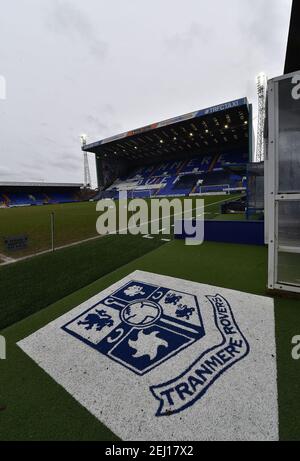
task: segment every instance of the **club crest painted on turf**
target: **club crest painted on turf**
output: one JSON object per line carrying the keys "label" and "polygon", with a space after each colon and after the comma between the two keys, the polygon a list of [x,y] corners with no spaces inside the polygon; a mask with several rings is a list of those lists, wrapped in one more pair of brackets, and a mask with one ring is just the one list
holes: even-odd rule
{"label": "club crest painted on turf", "polygon": [[101,300],[93,307],[79,317],[74,319],[63,327],[64,330],[108,357],[139,375],[144,375],[162,363],[205,336],[205,332],[196,296],[186,293],[172,290],[168,288],[132,281],[111,295]]}
{"label": "club crest painted on turf", "polygon": [[200,399],[223,373],[249,354],[249,345],[236,323],[231,307],[227,300],[219,294],[204,296],[203,301],[211,306],[211,319],[222,340],[203,351],[201,343],[206,334],[198,298],[194,294],[133,280],[101,300],[95,305],[63,326],[63,330],[117,363],[140,376],[145,375],[199,341],[199,353],[194,347],[189,362],[182,367],[182,373],[166,382],[154,383],[150,387],[150,391],[159,404],[156,416],[168,416],[183,411]]}

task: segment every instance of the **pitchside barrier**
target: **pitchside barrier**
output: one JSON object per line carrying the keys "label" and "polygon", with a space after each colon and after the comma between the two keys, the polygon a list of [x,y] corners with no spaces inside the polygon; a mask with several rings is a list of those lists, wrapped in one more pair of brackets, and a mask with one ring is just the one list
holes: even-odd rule
{"label": "pitchside barrier", "polygon": [[247,219],[249,219],[254,215],[259,215],[264,216],[264,210],[265,206],[264,201],[264,162],[259,163],[254,163],[248,164],[247,169],[247,205],[246,209],[247,213]]}
{"label": "pitchside barrier", "polygon": [[[264,221],[218,221],[214,220],[212,221],[205,221],[204,226],[204,241],[240,244],[255,245],[264,245]],[[175,233],[174,235],[176,239],[183,239],[194,237],[187,234],[184,229],[183,225],[183,231],[179,233]],[[195,219],[192,224],[195,225]]]}
{"label": "pitchside barrier", "polygon": [[199,193],[203,195],[204,194],[213,194],[222,192],[224,194],[229,194],[230,192],[230,185],[228,184],[224,184],[220,185],[209,185],[201,186],[199,189]]}

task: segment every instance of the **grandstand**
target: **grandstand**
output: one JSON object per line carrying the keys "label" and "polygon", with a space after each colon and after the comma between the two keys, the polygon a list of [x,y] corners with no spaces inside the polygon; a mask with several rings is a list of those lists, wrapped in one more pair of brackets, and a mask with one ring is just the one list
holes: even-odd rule
{"label": "grandstand", "polygon": [[[176,231],[174,214],[170,215],[173,231],[159,227],[159,234],[139,235],[113,232],[105,237],[97,235],[95,223],[99,215],[96,204],[89,200],[94,192],[77,184],[0,183],[0,251],[0,392],[1,441],[97,441],[105,456],[123,455],[132,457],[149,454],[149,446],[157,455],[197,453],[195,441],[300,441],[300,323],[299,306],[300,268],[299,199],[300,99],[293,100],[291,106],[284,106],[284,130],[280,130],[278,113],[282,103],[291,102],[291,91],[286,98],[278,98],[278,78],[268,82],[277,91],[269,91],[269,100],[280,100],[273,119],[268,117],[266,162],[252,163],[252,106],[243,99],[149,126],[85,146],[83,151],[95,153],[99,188],[96,198],[109,197],[117,199],[119,191],[127,191],[129,199],[137,197],[192,196],[196,212],[197,196],[204,196],[199,216],[204,215],[205,238],[202,245],[185,245],[185,231]],[[297,71],[299,56],[300,2],[294,2],[285,72]],[[283,171],[292,173],[284,192],[277,187]],[[268,161],[284,155],[270,174]],[[23,248],[12,248],[18,239],[26,243]],[[270,128],[276,123],[277,137],[273,138]],[[287,90],[286,77],[279,79]]]}
{"label": "grandstand", "polygon": [[69,184],[20,182],[21,183],[14,182],[0,182],[0,207],[2,208],[31,206],[62,203],[70,203],[82,201],[82,184]]}
{"label": "grandstand", "polygon": [[253,137],[252,116],[252,105],[244,98],[157,123],[91,144],[83,146],[83,150],[96,154],[97,175],[99,192],[95,199],[106,198],[118,198],[119,192],[126,191],[131,198],[180,196],[241,192],[247,190],[246,165],[252,161],[252,141]]}

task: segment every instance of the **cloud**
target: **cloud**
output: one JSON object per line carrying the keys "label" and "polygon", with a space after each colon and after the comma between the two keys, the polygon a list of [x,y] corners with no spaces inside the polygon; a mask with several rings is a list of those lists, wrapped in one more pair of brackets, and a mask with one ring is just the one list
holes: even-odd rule
{"label": "cloud", "polygon": [[[95,135],[98,136],[105,136],[110,134],[114,132],[118,132],[122,130],[122,125],[115,121],[104,120],[104,117],[100,118],[96,116],[92,115],[87,115],[86,118],[87,126],[89,127],[89,131],[95,131]],[[110,105],[106,105],[107,108],[108,118],[110,114],[113,114],[113,110]],[[104,110],[99,112],[104,113],[105,113],[105,107]]]}
{"label": "cloud", "polygon": [[[14,2],[5,2],[4,13],[0,19],[0,42],[6,44],[1,53],[1,73],[5,76],[11,90],[9,98],[0,107],[1,140],[0,157],[0,178],[30,180],[34,174],[39,181],[42,176],[48,181],[81,182],[83,171],[83,160],[80,148],[79,133],[86,133],[90,142],[122,132],[201,107],[212,105],[247,94],[256,109],[257,103],[255,75],[264,70],[270,78],[283,72],[291,0],[231,0],[227,2],[220,0],[190,0],[187,5],[181,0],[156,0],[150,4],[138,0],[124,1],[90,0],[86,2],[78,0],[28,0],[18,4],[19,15],[15,14]],[[92,173],[96,178],[94,158],[89,156]],[[19,33],[11,34],[12,28]]]}
{"label": "cloud", "polygon": [[[79,171],[81,167],[81,165],[80,161],[77,161],[75,162],[64,158],[60,160],[54,160],[49,162],[49,166],[55,168],[59,169],[59,170],[63,169],[67,169],[68,171],[72,170],[73,171]],[[83,171],[83,166],[82,169]]]}
{"label": "cloud", "polygon": [[[30,173],[40,176],[42,170],[46,169],[53,169],[57,171],[76,171],[80,170],[82,163],[82,156],[79,150],[79,154],[67,153],[63,153],[58,156],[57,155],[53,157],[49,158],[50,156],[46,158],[36,157],[36,161],[34,161],[34,155],[31,161],[23,162],[20,163],[20,169],[21,173],[26,177]],[[0,178],[1,176],[1,166],[0,168]]]}
{"label": "cloud", "polygon": [[34,171],[40,172],[41,168],[41,166],[40,164],[36,164],[32,162],[27,162],[29,163],[20,163],[20,167],[22,167],[22,170],[23,172]]}
{"label": "cloud", "polygon": [[98,38],[93,25],[84,11],[76,6],[67,1],[59,0],[53,7],[51,14],[47,18],[47,26],[53,31],[60,34],[68,35],[73,39],[75,37],[79,38],[81,42],[85,43],[91,54],[98,58],[103,59],[107,56],[108,48],[108,43]]}
{"label": "cloud", "polygon": [[87,121],[89,125],[93,125],[95,127],[101,132],[107,132],[107,131],[109,128],[108,124],[101,122],[98,117],[92,116],[93,115],[88,115],[86,118]]}
{"label": "cloud", "polygon": [[35,174],[33,171],[34,168],[31,167],[20,169],[17,171],[13,169],[10,169],[6,167],[0,166],[0,181],[8,182],[19,181],[39,181],[41,178],[40,173]]}
{"label": "cloud", "polygon": [[82,154],[80,150],[78,148],[78,152],[65,152],[62,150],[60,155],[59,156],[57,155],[51,158],[46,160],[47,165],[51,168],[51,167],[60,169],[60,170],[64,169],[71,170],[76,170],[80,169],[83,160],[82,159]]}
{"label": "cloud", "polygon": [[256,0],[254,9],[253,7],[253,0],[243,0],[244,4],[244,12],[247,19],[240,27],[241,36],[243,43],[247,44],[247,60],[244,65],[255,65],[269,60],[283,44],[283,35],[288,33],[286,25],[282,20],[283,9],[290,8],[291,4],[291,0],[272,0],[272,8],[267,0]]}
{"label": "cloud", "polygon": [[11,169],[8,168],[4,166],[0,166],[0,180],[2,176],[3,177],[10,176],[12,173]]}
{"label": "cloud", "polygon": [[199,44],[199,43],[203,44],[208,43],[209,39],[211,35],[211,28],[206,25],[201,24],[193,22],[184,33],[177,33],[165,39],[165,46],[168,51],[173,52],[188,52],[193,51],[195,45]]}

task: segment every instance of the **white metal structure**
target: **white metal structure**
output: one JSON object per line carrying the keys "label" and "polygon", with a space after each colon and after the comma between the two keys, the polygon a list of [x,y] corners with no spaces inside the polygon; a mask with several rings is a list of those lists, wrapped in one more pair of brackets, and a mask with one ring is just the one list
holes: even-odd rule
{"label": "white metal structure", "polygon": [[91,185],[91,177],[89,168],[88,157],[87,152],[84,152],[84,186],[86,187],[90,187]]}
{"label": "white metal structure", "polygon": [[267,78],[264,73],[260,73],[257,77],[257,83],[258,105],[258,118],[257,135],[256,158],[256,162],[262,162],[264,159],[264,129],[266,109],[266,102],[267,82]]}
{"label": "white metal structure", "polygon": [[[91,185],[91,178],[88,160],[88,156],[87,152],[84,152],[84,186],[86,187],[90,187]],[[87,137],[84,133],[80,136],[82,148],[87,145]]]}
{"label": "white metal structure", "polygon": [[266,189],[265,205],[267,213],[268,227],[267,234],[269,249],[268,289],[300,293],[300,71],[273,79],[268,82],[268,124],[267,149],[265,163]]}

